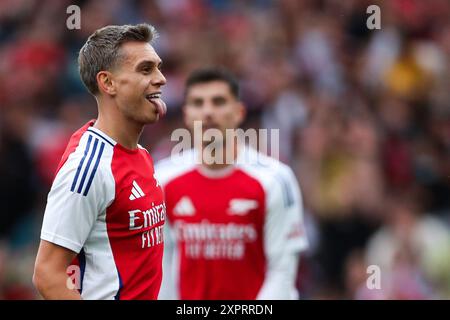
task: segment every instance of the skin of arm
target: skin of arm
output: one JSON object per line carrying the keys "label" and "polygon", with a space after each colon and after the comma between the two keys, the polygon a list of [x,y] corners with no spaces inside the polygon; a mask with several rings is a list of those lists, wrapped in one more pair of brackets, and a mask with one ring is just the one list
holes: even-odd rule
{"label": "skin of arm", "polygon": [[42,240],[39,247],[34,269],[33,280],[34,285],[44,299],[53,300],[81,300],[81,296],[78,290],[69,288],[67,284],[69,278],[67,274],[67,268],[76,256],[76,253],[68,249],[44,240]]}

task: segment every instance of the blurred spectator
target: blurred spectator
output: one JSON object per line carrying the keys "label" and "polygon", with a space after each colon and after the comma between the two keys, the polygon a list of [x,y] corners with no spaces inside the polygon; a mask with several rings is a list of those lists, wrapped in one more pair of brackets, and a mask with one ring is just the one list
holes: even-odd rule
{"label": "blurred spectator", "polygon": [[[366,253],[367,264],[377,264],[384,274],[396,281],[401,276],[406,282],[409,276],[413,282],[414,278],[421,278],[422,282],[428,281],[436,291],[425,297],[432,298],[440,297],[448,299],[450,295],[450,242],[450,232],[447,226],[437,218],[420,212],[417,203],[417,196],[408,196],[391,196],[385,207],[385,225],[374,234],[368,245]],[[417,296],[407,296],[411,287],[391,285],[397,289],[404,288],[405,292],[398,292],[399,295],[411,298],[423,298],[423,292],[417,292]],[[417,282],[410,285],[420,285]]]}

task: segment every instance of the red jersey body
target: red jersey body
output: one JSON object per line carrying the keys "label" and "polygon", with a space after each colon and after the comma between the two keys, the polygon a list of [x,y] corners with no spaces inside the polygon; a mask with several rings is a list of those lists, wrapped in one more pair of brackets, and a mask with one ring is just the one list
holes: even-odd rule
{"label": "red jersey body", "polygon": [[[294,207],[295,189],[288,189],[290,176],[285,177],[285,183],[279,181],[285,173],[285,166],[275,170],[273,159],[266,168],[260,163],[234,165],[219,171],[208,170],[195,163],[195,157],[193,153],[180,159],[178,166],[174,160],[165,160],[157,165],[156,170],[159,179],[164,186],[167,214],[170,231],[168,237],[173,240],[173,252],[166,250],[165,255],[174,255],[164,272],[173,287],[165,290],[174,290],[173,297],[184,299],[256,299],[267,276],[267,257],[270,251],[276,251],[283,246],[293,251],[303,249],[307,244],[301,229],[301,216],[297,209],[292,215],[289,208]],[[241,157],[258,155],[253,151],[247,152],[242,151]]]}
{"label": "red jersey body", "polygon": [[83,299],[157,299],[162,279],[163,231],[166,210],[161,187],[154,177],[153,161],[147,150],[140,147],[134,150],[126,149],[102,132],[93,127],[94,121],[90,121],[73,135],[63,156],[49,195],[41,235],[41,239],[60,245],[78,253],[77,262],[80,268],[80,291]]}

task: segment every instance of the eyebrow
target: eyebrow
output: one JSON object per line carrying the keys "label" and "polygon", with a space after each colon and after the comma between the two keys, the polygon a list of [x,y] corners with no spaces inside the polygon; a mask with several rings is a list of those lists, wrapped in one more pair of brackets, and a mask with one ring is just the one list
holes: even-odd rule
{"label": "eyebrow", "polygon": [[[215,95],[211,97],[210,96],[211,101],[217,102],[220,101],[226,101],[227,99],[227,97],[223,95]],[[203,101],[208,99],[207,97],[206,99],[203,97],[196,96],[192,97],[188,97],[187,99],[192,102],[198,102]]]}

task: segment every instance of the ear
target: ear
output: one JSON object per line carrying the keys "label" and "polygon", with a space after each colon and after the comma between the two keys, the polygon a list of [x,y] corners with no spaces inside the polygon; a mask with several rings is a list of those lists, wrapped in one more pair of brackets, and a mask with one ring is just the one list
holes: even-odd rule
{"label": "ear", "polygon": [[114,82],[112,73],[111,73],[107,71],[100,71],[99,73],[98,71],[96,78],[98,87],[100,92],[102,92],[108,95],[114,96],[116,93],[115,82]]}

